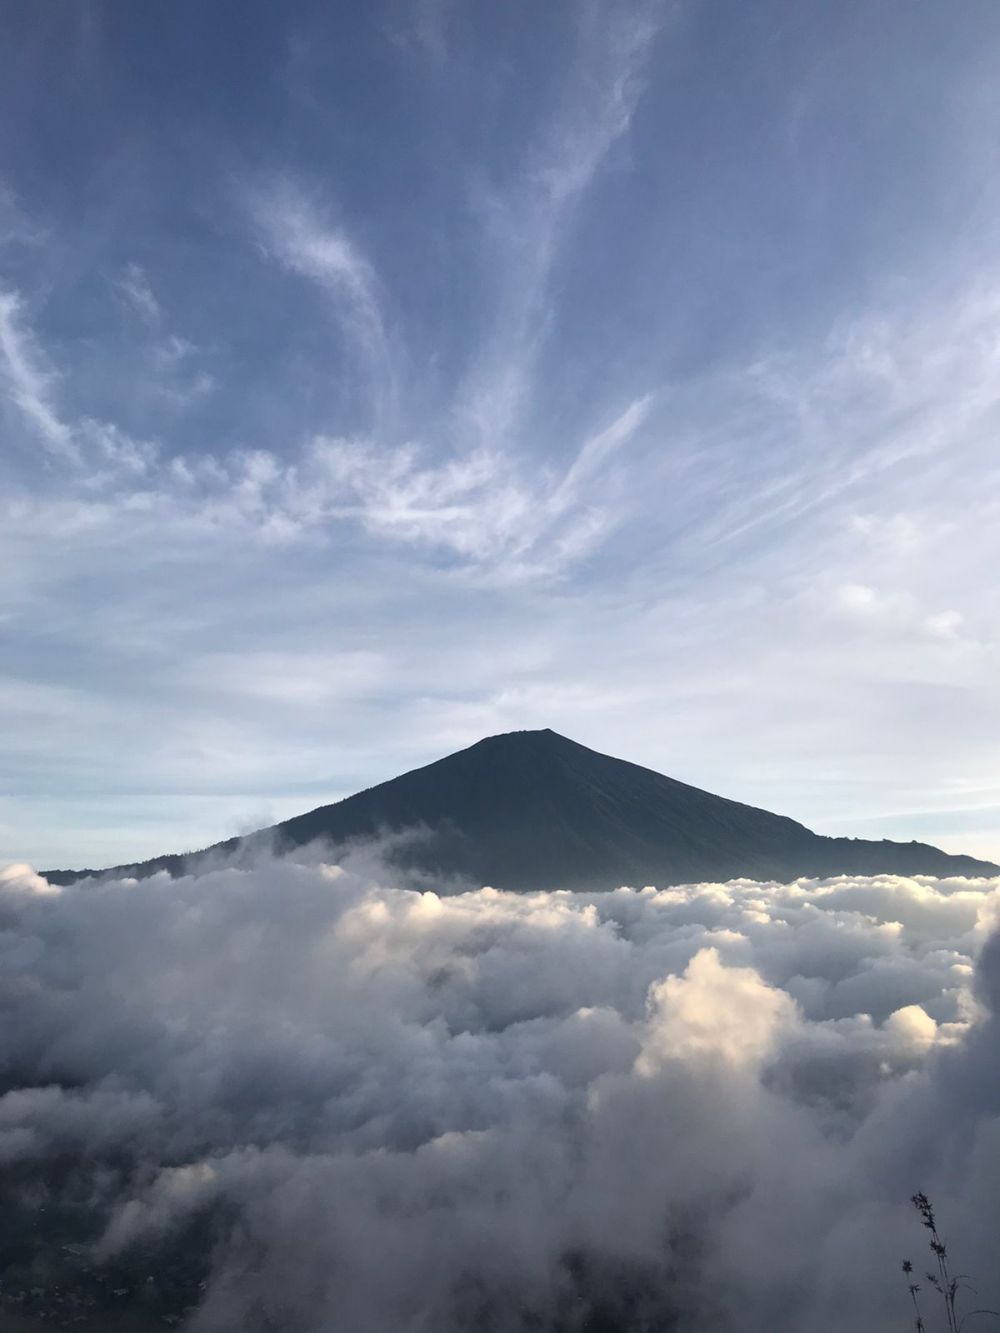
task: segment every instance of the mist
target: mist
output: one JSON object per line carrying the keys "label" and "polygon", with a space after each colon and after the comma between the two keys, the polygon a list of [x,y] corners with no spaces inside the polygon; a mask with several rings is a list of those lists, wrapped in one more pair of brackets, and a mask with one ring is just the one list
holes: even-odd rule
{"label": "mist", "polygon": [[1000,1202],[1000,881],[892,877],[623,889],[601,894],[507,894],[484,888],[450,896],[401,889],[371,848],[334,865],[268,859],[179,879],[88,881],[59,890],[17,865],[0,875],[0,1137],[7,1274],[0,1307],[28,1319],[54,1297],[86,1327],[246,1330],[682,1329],[757,1330],[899,1329],[908,1317],[902,1258],[922,1269],[925,1240],[908,1199],[918,1189],[931,1195],[958,1268],[978,1277],[977,1305],[997,1305],[994,1247]]}

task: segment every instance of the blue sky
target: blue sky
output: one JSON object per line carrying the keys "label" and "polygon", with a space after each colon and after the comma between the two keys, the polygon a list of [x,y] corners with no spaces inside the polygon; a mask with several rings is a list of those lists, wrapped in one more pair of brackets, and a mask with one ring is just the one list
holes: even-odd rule
{"label": "blue sky", "polygon": [[715,3],[371,4],[5,2],[0,71],[0,859],[91,865],[197,846],[334,799],[502,729],[544,726],[723,794],[790,814],[822,832],[921,839],[1000,858],[1000,692],[997,656],[1000,374],[1000,11],[992,0]]}

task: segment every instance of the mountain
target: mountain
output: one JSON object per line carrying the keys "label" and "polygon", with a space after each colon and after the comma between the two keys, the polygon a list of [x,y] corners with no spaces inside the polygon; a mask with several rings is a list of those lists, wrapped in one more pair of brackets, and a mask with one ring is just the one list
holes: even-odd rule
{"label": "mountain", "polygon": [[427,873],[448,880],[522,891],[559,888],[608,889],[620,885],[671,884],[742,877],[788,881],[804,875],[877,874],[994,875],[1000,867],[965,856],[953,856],[925,844],[822,837],[791,819],[713,795],[637,765],[593,751],[548,729],[502,734],[338,802],[288,820],[244,839],[232,839],[200,852],[172,855],[112,869],[44,872],[51,882],[63,884],[94,875],[146,876],[164,869],[177,876],[208,860],[230,859],[263,843],[283,853],[321,839],[338,846],[406,830],[420,830],[418,837],[400,839],[389,854],[401,870]]}

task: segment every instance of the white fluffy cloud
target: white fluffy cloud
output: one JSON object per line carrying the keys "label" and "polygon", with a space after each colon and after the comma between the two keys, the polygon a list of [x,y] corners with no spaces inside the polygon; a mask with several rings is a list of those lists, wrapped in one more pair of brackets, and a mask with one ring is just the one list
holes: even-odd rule
{"label": "white fluffy cloud", "polygon": [[[448,897],[395,890],[376,860],[361,855],[339,867],[276,861],[179,880],[115,881],[54,891],[25,866],[0,876],[0,1066],[0,1162],[12,1233],[38,1238],[18,1251],[14,1281],[84,1282],[111,1272],[136,1320],[183,1312],[192,1331],[245,1329],[684,1328],[822,1330],[847,1324],[886,1331],[906,1316],[898,1260],[924,1243],[906,1201],[916,1188],[933,1193],[963,1266],[992,1281],[989,1242],[999,1222],[1000,1065],[996,1053],[998,882],[885,877],[776,885],[742,881],[592,895],[474,892]],[[135,1273],[153,1268],[157,1294],[140,1301]]]}

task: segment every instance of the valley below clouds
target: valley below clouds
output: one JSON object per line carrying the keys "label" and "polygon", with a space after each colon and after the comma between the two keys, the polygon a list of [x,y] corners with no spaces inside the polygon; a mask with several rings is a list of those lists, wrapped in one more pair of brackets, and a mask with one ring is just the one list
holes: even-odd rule
{"label": "valley below clouds", "polygon": [[376,851],[355,851],[338,865],[270,859],[186,878],[88,882],[57,890],[25,866],[0,873],[0,1168],[3,1176],[4,1328],[187,1329],[193,1333],[280,1330],[728,1330],[900,1329],[908,1318],[903,1258],[923,1269],[924,1235],[908,1199],[918,1189],[931,1195],[957,1268],[977,1276],[976,1306],[998,1304],[995,1249],[1000,1203],[1000,880],[873,877],[518,895],[485,888],[451,896],[397,889]]}

